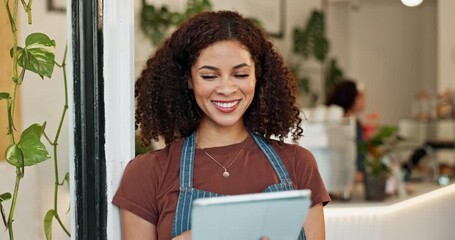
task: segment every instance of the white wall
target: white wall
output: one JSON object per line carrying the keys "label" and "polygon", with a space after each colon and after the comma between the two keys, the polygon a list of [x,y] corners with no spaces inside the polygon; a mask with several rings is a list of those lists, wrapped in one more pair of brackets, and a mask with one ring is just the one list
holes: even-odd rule
{"label": "white wall", "polygon": [[426,89],[436,95],[437,91],[436,70],[437,60],[436,41],[437,37],[436,30],[437,23],[436,18],[436,0],[425,0],[420,6],[413,8],[404,7],[399,0],[384,0],[378,1],[372,0],[350,1],[353,5],[348,1],[338,0],[329,4],[327,17],[328,23],[328,35],[331,42],[331,55],[335,57],[347,76],[365,84],[367,92],[367,99],[365,113],[379,112],[383,123],[397,124],[398,119],[411,116],[411,107],[414,94],[421,89]]}
{"label": "white wall", "polygon": [[[53,207],[54,175],[53,161],[49,160],[36,166],[25,168],[25,177],[21,183],[14,225],[15,239],[44,239],[43,221],[46,212]],[[63,81],[63,76],[60,68],[55,68],[52,79],[43,79],[27,71],[21,92],[22,130],[34,123],[40,123],[47,122],[46,132],[52,139],[56,132],[64,102]],[[27,35],[34,32],[43,32],[56,41],[57,46],[56,61],[61,63],[65,46],[67,23],[65,14],[60,13],[48,12],[46,8],[46,1],[34,1],[32,6],[33,24],[28,25],[26,20],[28,16],[20,11],[19,18],[20,36],[18,40],[19,46],[23,46]],[[59,143],[59,160],[60,178],[62,179],[68,170],[68,125],[65,123],[61,132]],[[9,192],[13,192],[15,172],[15,168],[1,161],[0,166],[0,188],[2,192],[5,187],[10,187]],[[70,216],[65,214],[69,207],[69,190],[65,187],[59,194],[59,213],[68,228]],[[54,239],[68,239],[54,220]],[[7,232],[0,230],[0,239],[8,239]],[[47,149],[52,155],[52,148]]]}
{"label": "white wall", "polygon": [[438,0],[438,12],[437,10],[438,23],[439,25],[437,29],[438,35],[438,52],[437,50],[438,56],[437,60],[438,62],[438,90],[439,92],[443,91],[448,88],[455,92],[455,29],[454,25],[455,19],[455,1],[451,0]]}
{"label": "white wall", "polygon": [[327,36],[330,41],[329,57],[336,59],[339,66],[344,70],[349,69],[350,58],[349,53],[350,30],[351,28],[349,18],[352,13],[351,5],[347,0],[342,2],[334,2],[329,4],[326,10]]}
{"label": "white wall", "polygon": [[346,3],[335,3],[329,5],[328,30],[333,49],[332,54],[337,57],[347,76],[365,84],[367,93],[367,97],[365,113],[379,112],[383,123],[397,124],[399,119],[411,116],[411,107],[414,94],[424,87],[431,92],[436,92],[436,5],[434,0],[426,0],[421,6],[414,8],[405,7],[400,1],[384,0],[385,1],[362,0],[357,8],[353,9]]}

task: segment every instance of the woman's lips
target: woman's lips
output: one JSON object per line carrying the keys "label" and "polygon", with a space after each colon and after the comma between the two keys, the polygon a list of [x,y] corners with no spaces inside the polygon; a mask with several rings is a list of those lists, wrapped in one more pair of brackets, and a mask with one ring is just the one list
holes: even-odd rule
{"label": "woman's lips", "polygon": [[222,112],[227,113],[233,112],[239,105],[240,100],[236,100],[232,101],[212,101],[213,105],[214,103],[215,108]]}

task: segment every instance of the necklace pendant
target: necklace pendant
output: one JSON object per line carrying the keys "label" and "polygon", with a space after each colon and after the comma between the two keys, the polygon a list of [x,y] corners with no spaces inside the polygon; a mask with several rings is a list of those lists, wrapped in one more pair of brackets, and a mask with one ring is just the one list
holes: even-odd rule
{"label": "necklace pendant", "polygon": [[228,173],[226,169],[223,174],[223,177],[228,178],[230,176],[229,171]]}

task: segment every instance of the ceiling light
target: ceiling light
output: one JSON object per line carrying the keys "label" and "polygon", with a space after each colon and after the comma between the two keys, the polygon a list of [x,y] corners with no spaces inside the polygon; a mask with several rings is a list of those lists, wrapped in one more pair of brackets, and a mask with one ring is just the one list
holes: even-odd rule
{"label": "ceiling light", "polygon": [[409,7],[414,7],[419,5],[424,1],[422,0],[401,0],[401,2],[405,5]]}

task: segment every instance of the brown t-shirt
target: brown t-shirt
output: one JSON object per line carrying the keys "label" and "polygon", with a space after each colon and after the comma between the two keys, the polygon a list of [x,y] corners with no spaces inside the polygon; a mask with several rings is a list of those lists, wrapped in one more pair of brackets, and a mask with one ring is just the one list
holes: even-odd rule
{"label": "brown t-shirt", "polygon": [[[138,156],[127,165],[120,185],[113,199],[112,203],[123,209],[127,210],[148,221],[156,226],[158,239],[171,239],[172,225],[179,193],[179,173],[180,159],[184,138],[170,144],[163,149],[151,152]],[[229,168],[230,177],[225,179],[222,175],[224,170],[211,159],[201,149],[196,149],[194,165],[193,187],[199,189],[220,194],[230,195],[261,192],[269,186],[280,182],[271,164],[250,136],[247,140],[244,151],[240,154],[238,158]],[[284,164],[296,189],[308,189],[312,191],[311,197],[313,206],[320,203],[327,204],[330,199],[321,178],[313,155],[307,150],[296,145],[282,144],[272,140],[272,145]],[[203,149],[224,166],[228,165],[235,157],[243,146],[243,143],[226,146]]]}

